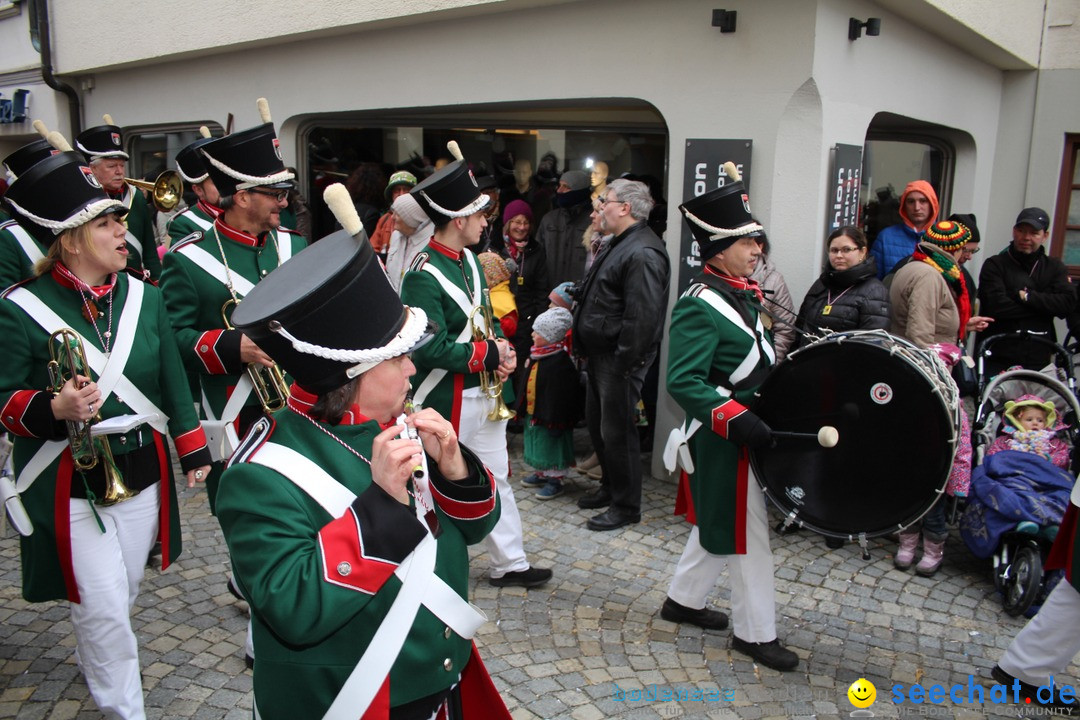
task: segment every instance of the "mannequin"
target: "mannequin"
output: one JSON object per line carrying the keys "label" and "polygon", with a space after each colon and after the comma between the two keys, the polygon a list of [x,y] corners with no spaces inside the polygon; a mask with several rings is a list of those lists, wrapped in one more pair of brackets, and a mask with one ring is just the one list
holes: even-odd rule
{"label": "mannequin", "polygon": [[594,200],[605,195],[609,171],[609,167],[607,163],[602,161],[596,161],[592,167],[591,182],[593,189],[592,197]]}

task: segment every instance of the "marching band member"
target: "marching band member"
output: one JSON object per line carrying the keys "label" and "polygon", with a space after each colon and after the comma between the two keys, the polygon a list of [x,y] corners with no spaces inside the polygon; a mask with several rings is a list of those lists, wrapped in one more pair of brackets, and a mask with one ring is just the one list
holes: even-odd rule
{"label": "marching band member", "polygon": [[[109,197],[77,153],[66,152],[41,161],[20,175],[5,195],[15,214],[51,231],[53,238],[34,278],[9,289],[0,302],[0,334],[5,340],[5,361],[0,366],[0,422],[14,437],[14,466],[25,515],[21,533],[23,597],[31,603],[68,598],[77,644],[77,659],[97,706],[109,717],[145,718],[137,644],[129,618],[154,540],[162,542],[163,569],[181,553],[176,494],[164,432],[172,435],[190,488],[209,471],[209,456],[159,289],[125,274],[128,258],[125,227],[120,221],[126,206]],[[47,370],[52,349],[64,366],[67,341],[50,336],[61,328],[72,328],[84,347],[88,370],[77,360],[58,392],[40,389],[52,386]],[[93,441],[98,459],[93,469],[78,470],[72,450],[89,442],[88,430],[79,441],[78,429],[96,417],[114,421],[112,427]]]}
{"label": "marching band member", "polygon": [[[28,220],[12,217],[0,223],[0,289],[9,287],[17,282],[34,277],[34,265],[44,257],[51,232],[38,227]],[[46,139],[39,139],[20,148],[5,158],[3,162],[8,181],[13,181],[36,163],[59,152]]]}
{"label": "marching band member", "polygon": [[121,128],[115,125],[109,115],[104,115],[105,124],[86,129],[77,136],[75,149],[84,155],[98,181],[108,195],[126,207],[126,215],[122,218],[127,230],[126,239],[129,245],[128,266],[156,283],[160,276],[162,268],[158,254],[150,207],[142,191],[124,182],[129,155],[123,150],[123,140]]}
{"label": "marching band member", "polygon": [[[430,407],[406,417],[402,414],[414,367],[408,355],[429,340],[433,329],[422,310],[402,306],[353,212],[354,224],[312,245],[257,286],[233,316],[236,326],[271,353],[295,380],[287,408],[257,421],[238,449],[222,477],[217,510],[236,574],[252,609],[257,660],[254,670],[255,713],[264,720],[304,718],[510,718],[470,640],[484,617],[467,603],[468,545],[481,541],[499,518],[499,499],[492,476],[460,441],[451,423]],[[341,187],[344,206],[351,209],[347,192]]]}
{"label": "marching band member", "polygon": [[278,142],[271,122],[199,145],[209,176],[221,196],[222,210],[207,231],[198,230],[172,245],[165,256],[161,285],[185,365],[199,380],[199,401],[215,465],[206,485],[212,513],[215,509],[217,484],[223,464],[250,425],[263,413],[245,366],[252,363],[272,367],[274,361],[241,331],[227,328],[226,318],[262,278],[305,246],[303,237],[279,227],[288,189],[292,187],[293,174],[286,169],[277,150]]}
{"label": "marching band member", "polygon": [[[463,160],[457,159],[409,191],[436,227],[426,250],[418,254],[401,284],[402,302],[423,309],[438,327],[433,341],[418,350],[414,356],[417,372],[415,402],[435,409],[451,421],[456,432],[494,474],[502,504],[502,516],[485,543],[492,563],[489,581],[494,586],[538,587],[552,577],[551,569],[530,567],[523,545],[521,518],[508,480],[509,464],[506,441],[506,419],[493,420],[488,417],[495,403],[481,388],[480,372],[505,381],[517,364],[512,345],[504,338],[497,323],[489,330],[483,318],[485,279],[475,254],[467,248],[477,243],[486,224],[483,212],[489,201]],[[473,323],[482,327],[487,339],[474,339]]]}
{"label": "marching band member", "polygon": [[[730,572],[734,627],[732,648],[753,658],[757,663],[782,671],[796,668],[798,655],[781,645],[776,634],[773,563],[764,495],[749,466],[748,449],[768,446],[772,433],[768,426],[745,406],[776,360],[771,338],[758,313],[762,295],[750,277],[761,254],[755,235],[762,228],[751,217],[743,183],[733,182],[691,200],[680,207],[699,246],[704,270],[676,302],[670,328],[668,392],[686,412],[688,427],[673,431],[674,443],[689,440],[693,463],[687,465],[689,492],[681,485],[680,500],[690,499],[687,516],[694,524],[660,613],[664,619],[721,631],[729,625],[726,614],[706,607],[706,600],[726,564]],[[665,460],[673,470],[672,456],[665,452]]]}
{"label": "marching band member", "polygon": [[221,211],[219,204],[221,196],[209,174],[205,161],[199,149],[214,140],[208,135],[189,144],[178,152],[175,159],[179,175],[197,197],[197,203],[170,219],[167,226],[170,246],[195,232],[209,232]]}

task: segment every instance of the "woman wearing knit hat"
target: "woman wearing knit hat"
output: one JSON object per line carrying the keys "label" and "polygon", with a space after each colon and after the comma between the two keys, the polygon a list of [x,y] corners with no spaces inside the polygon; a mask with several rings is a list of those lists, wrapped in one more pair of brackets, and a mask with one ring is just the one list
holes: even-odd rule
{"label": "woman wearing knit hat", "polygon": [[[550,289],[546,249],[535,238],[532,207],[521,199],[509,202],[502,213],[505,254],[511,266],[510,288],[516,302],[518,314],[518,329],[512,340],[519,358],[527,358],[532,342],[532,326],[534,319],[548,307],[548,296]],[[514,387],[518,387],[524,375],[524,363],[519,363],[514,379]],[[511,423],[512,428],[517,424]]]}
{"label": "woman wearing knit hat", "polygon": [[394,289],[400,291],[402,278],[411,265],[413,260],[427,245],[433,231],[433,226],[427,215],[413,197],[407,192],[398,196],[392,203],[390,214],[393,218],[393,230],[390,235],[385,263],[387,274]]}
{"label": "woman wearing knit hat", "polygon": [[[935,223],[924,232],[910,261],[897,272],[890,290],[892,313],[890,332],[906,339],[923,348],[938,344],[963,345],[968,332],[985,330],[993,320],[989,317],[973,316],[958,260],[971,236],[970,230],[960,223],[946,220]],[[930,577],[940,568],[948,532],[943,502],[938,501],[918,524],[900,533],[900,545],[893,562],[897,568],[907,570],[913,563],[921,532],[923,543],[923,555],[915,569],[919,575]]]}

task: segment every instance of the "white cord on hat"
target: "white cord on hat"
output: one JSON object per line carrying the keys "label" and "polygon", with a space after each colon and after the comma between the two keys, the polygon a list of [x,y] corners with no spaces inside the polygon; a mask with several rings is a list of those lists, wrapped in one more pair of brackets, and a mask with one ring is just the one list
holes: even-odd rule
{"label": "white cord on hat", "polygon": [[62,221],[56,221],[40,217],[21,207],[8,195],[4,199],[13,206],[17,211],[28,219],[41,226],[52,230],[54,235],[58,235],[65,230],[72,229],[92,220],[112,208],[122,209],[126,212],[127,208],[123,204],[111,199],[100,200],[92,203],[79,212]]}
{"label": "white cord on hat", "polygon": [[177,171],[184,181],[190,184],[197,184],[203,182],[209,177],[209,173],[206,173],[197,178],[193,178],[184,173],[183,170],[177,162]]}
{"label": "white cord on hat", "polygon": [[746,235],[751,233],[763,230],[763,226],[755,222],[749,224],[735,229],[726,229],[717,227],[709,224],[699,218],[684,208],[681,209],[686,218],[695,224],[713,234],[708,238],[711,240],[721,239]]}
{"label": "white cord on hat", "polygon": [[481,194],[478,198],[461,210],[456,211],[452,211],[442,207],[435,203],[424,190],[419,191],[419,192],[432,209],[445,216],[455,218],[466,217],[486,207],[490,200],[487,195]]}
{"label": "white cord on hat", "polygon": [[427,328],[427,317],[425,312],[420,308],[406,306],[407,315],[405,323],[395,337],[384,347],[359,350],[333,349],[300,340],[294,337],[277,322],[272,322],[269,328],[291,342],[295,351],[338,362],[353,362],[358,364],[346,370],[347,377],[353,378],[384,361],[407,353],[423,335]]}
{"label": "white cord on hat", "polygon": [[237,190],[244,190],[254,187],[288,181],[294,179],[294,174],[286,169],[278,173],[268,176],[256,176],[240,173],[215,159],[204,150],[200,150],[213,166],[233,179],[243,181],[237,185]]}

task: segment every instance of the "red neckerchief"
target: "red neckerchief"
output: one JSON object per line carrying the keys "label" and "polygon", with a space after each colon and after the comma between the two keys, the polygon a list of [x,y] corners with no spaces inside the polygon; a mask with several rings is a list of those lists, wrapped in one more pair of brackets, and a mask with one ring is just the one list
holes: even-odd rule
{"label": "red neckerchief", "polygon": [[222,214],[222,209],[201,199],[199,199],[196,206],[199,209],[211,218],[216,220]]}
{"label": "red neckerchief", "polygon": [[462,254],[461,252],[452,249],[438,242],[432,238],[428,243],[428,248],[437,252],[455,261],[460,261]]}
{"label": "red neckerchief", "polygon": [[730,276],[720,272],[709,265],[705,265],[704,272],[721,279],[734,289],[753,292],[759,302],[763,302],[763,294],[757,281],[747,278]]}
{"label": "red neckerchief", "polygon": [[51,271],[52,277],[60,286],[71,289],[84,291],[92,295],[97,300],[112,291],[116,282],[117,274],[113,272],[109,277],[107,283],[101,286],[91,286],[80,279],[58,260]]}
{"label": "red neckerchief", "polygon": [[262,247],[265,243],[268,232],[263,233],[257,237],[226,224],[224,220],[224,214],[222,213],[215,218],[215,228],[221,236],[250,247]]}
{"label": "red neckerchief", "polygon": [[553,355],[563,351],[569,352],[568,343],[568,337],[564,337],[564,339],[558,342],[542,346],[533,345],[530,350],[530,359],[539,359]]}
{"label": "red neckerchief", "polygon": [[[317,420],[324,421],[311,413],[318,396],[304,389],[295,382],[290,386],[290,396],[286,403],[289,409]],[[340,426],[359,425],[373,420],[361,413],[357,405],[353,404],[336,425]],[[380,428],[384,430],[395,424],[394,419],[387,423],[378,423]]]}

